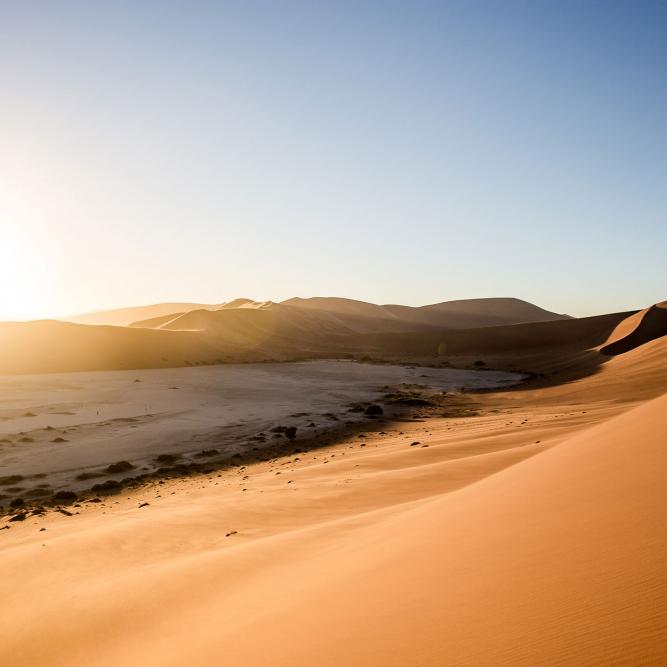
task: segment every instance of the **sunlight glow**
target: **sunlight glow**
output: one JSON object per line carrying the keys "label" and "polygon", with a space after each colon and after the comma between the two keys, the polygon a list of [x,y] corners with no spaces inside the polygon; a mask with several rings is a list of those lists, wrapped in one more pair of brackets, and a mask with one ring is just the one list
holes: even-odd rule
{"label": "sunlight glow", "polygon": [[3,229],[0,241],[0,320],[29,319],[38,317],[49,309],[48,298],[40,289],[40,279],[41,273],[38,259],[35,254],[31,252],[27,243],[21,239],[15,230]]}

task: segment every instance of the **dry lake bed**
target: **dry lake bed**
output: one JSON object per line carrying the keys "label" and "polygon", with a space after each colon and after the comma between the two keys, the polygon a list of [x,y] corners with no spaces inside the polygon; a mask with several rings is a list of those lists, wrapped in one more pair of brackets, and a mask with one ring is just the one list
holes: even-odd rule
{"label": "dry lake bed", "polygon": [[[350,404],[377,401],[388,389],[404,385],[420,385],[427,390],[441,392],[506,387],[522,379],[522,375],[502,372],[362,364],[348,361],[325,360],[308,362],[229,365],[186,368],[74,373],[0,377],[0,500],[22,494],[47,495],[60,488],[77,489],[90,488],[96,469],[100,478],[109,478],[104,467],[119,461],[132,462],[134,474],[158,468],[157,457],[166,453],[181,455],[215,451],[219,459],[272,442],[277,435],[270,430],[282,425],[297,427],[297,438],[320,434],[355,420],[365,420],[363,413],[349,413]],[[128,477],[128,470],[120,470],[110,477]]]}

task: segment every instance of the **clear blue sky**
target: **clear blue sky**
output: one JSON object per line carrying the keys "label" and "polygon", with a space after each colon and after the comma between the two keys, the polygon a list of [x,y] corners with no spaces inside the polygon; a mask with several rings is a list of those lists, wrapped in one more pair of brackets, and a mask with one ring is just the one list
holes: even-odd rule
{"label": "clear blue sky", "polygon": [[48,316],[167,300],[223,301],[239,296],[279,300],[290,296],[337,295],[383,303],[420,304],[467,297],[518,296],[552,310],[582,315],[636,308],[667,297],[667,2],[343,2],[119,2],[0,1],[0,318]]}

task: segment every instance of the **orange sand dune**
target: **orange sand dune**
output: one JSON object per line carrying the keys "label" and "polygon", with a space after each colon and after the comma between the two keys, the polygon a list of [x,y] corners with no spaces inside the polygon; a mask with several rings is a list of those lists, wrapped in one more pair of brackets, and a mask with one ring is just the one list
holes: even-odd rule
{"label": "orange sand dune", "polygon": [[304,299],[296,297],[282,302],[283,304],[304,309],[390,320],[399,320],[414,325],[459,329],[477,327],[495,326],[514,323],[569,319],[567,316],[554,313],[522,300],[514,298],[482,298],[451,301],[417,307],[391,304],[382,306],[361,301],[336,297],[316,297]]}
{"label": "orange sand dune", "polygon": [[239,361],[283,360],[346,355],[389,357],[429,357],[436,363],[470,364],[481,356],[498,368],[522,368],[537,372],[554,365],[554,358],[559,355],[574,363],[580,374],[590,373],[609,360],[609,349],[623,346],[624,351],[662,334],[666,329],[664,305],[659,304],[639,314],[621,313],[578,319],[565,319],[469,329],[441,329],[406,319],[375,317],[346,312],[240,300],[242,305],[216,310],[200,309],[166,315],[134,323],[131,327],[94,326],[52,321],[0,323],[0,374],[171,367]]}
{"label": "orange sand dune", "polygon": [[219,357],[219,349],[197,333],[136,330],[123,327],[93,326],[54,321],[0,322],[0,374],[61,372],[85,370],[148,368],[185,365],[186,360],[192,363]]}
{"label": "orange sand dune", "polygon": [[77,516],[34,517],[1,533],[0,663],[16,666],[215,665],[283,666],[448,665],[655,665],[667,662],[667,503],[665,498],[667,379],[667,338],[659,338],[609,361],[598,374],[557,386],[468,397],[478,416],[443,418],[370,427],[362,448],[357,437],[320,450],[193,479],[156,484],[97,505],[83,504]]}
{"label": "orange sand dune", "polygon": [[[227,632],[207,650],[234,642],[225,652],[244,664],[262,664],[262,653],[270,650],[273,664],[368,665],[519,664],[661,664],[667,660],[667,511],[664,497],[667,395],[567,441],[558,447],[448,496],[427,501],[354,531],[315,558],[285,565],[273,574],[272,600],[263,603],[261,620],[235,624],[235,630],[258,639],[250,643],[234,641],[234,631]],[[285,641],[296,621],[304,642]],[[293,588],[299,590],[298,600],[290,599]]]}
{"label": "orange sand dune", "polygon": [[185,313],[160,327],[175,330],[198,330],[215,331],[218,335],[225,336],[236,329],[241,337],[246,337],[256,331],[266,331],[266,335],[287,336],[293,340],[295,335],[305,342],[321,339],[326,335],[343,336],[348,334],[381,331],[403,331],[421,329],[416,325],[392,319],[385,319],[358,314],[303,308],[267,302],[250,307],[242,306],[237,308],[214,311],[198,310]]}
{"label": "orange sand dune", "polygon": [[[151,326],[146,321],[178,315],[199,309],[212,310],[259,309],[282,305],[300,309],[364,319],[384,320],[385,326],[399,321],[414,328],[466,328],[551,320],[568,318],[519,299],[511,298],[488,298],[451,301],[417,307],[398,305],[378,305],[361,301],[336,297],[315,297],[306,299],[295,297],[278,304],[268,301],[256,301],[246,298],[239,298],[220,304],[182,303],[165,303],[95,312],[66,318],[66,321],[83,324],[126,326],[133,324],[141,326]],[[400,330],[407,330],[405,325]]]}
{"label": "orange sand dune", "polygon": [[616,355],[625,352],[654,339],[667,335],[667,301],[654,305],[637,313],[621,322],[612,333],[600,350],[603,354]]}

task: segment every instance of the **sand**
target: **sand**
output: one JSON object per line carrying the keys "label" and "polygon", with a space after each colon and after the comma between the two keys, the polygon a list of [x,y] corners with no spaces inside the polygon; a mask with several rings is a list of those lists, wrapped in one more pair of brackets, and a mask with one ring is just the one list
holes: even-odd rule
{"label": "sand", "polygon": [[474,413],[374,425],[331,446],[185,480],[173,480],[71,509],[78,514],[32,517],[0,532],[0,596],[0,663],[15,666],[295,665],[658,665],[667,662],[667,524],[664,480],[667,472],[667,339],[663,336],[590,366],[592,352],[540,361],[544,376],[514,390],[467,395]]}

